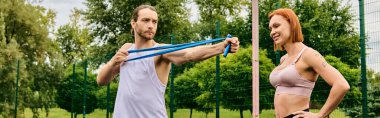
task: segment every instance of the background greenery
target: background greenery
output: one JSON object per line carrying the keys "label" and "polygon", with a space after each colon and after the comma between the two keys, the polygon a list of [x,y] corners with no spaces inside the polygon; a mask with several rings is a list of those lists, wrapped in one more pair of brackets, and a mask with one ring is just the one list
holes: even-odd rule
{"label": "background greenery", "polygon": [[[83,93],[86,93],[86,113],[97,113],[107,108],[106,101],[106,87],[98,87],[95,82],[96,73],[92,73],[112,57],[117,49],[127,42],[133,42],[133,37],[130,32],[130,16],[133,9],[141,4],[150,4],[157,8],[159,15],[159,22],[155,41],[163,43],[170,43],[170,36],[174,35],[175,39],[174,43],[182,43],[203,40],[209,38],[216,38],[215,25],[216,20],[221,23],[221,36],[223,37],[229,34],[239,37],[242,47],[240,52],[221,59],[221,104],[223,108],[221,114],[236,114],[230,117],[249,117],[252,107],[251,78],[251,36],[251,5],[250,0],[114,0],[87,0],[84,4],[89,8],[85,10],[73,9],[70,22],[62,26],[54,27],[56,13],[41,6],[33,5],[28,1],[22,0],[0,0],[0,89],[0,117],[13,117],[15,111],[14,107],[16,84],[16,61],[20,60],[20,74],[18,104],[17,114],[35,117],[52,116],[56,113],[68,115],[71,110],[71,100],[75,99],[75,112],[80,114],[82,110]],[[340,105],[338,112],[343,112],[350,117],[359,117],[361,113],[361,96],[359,62],[359,37],[352,23],[355,17],[349,12],[350,6],[341,5],[341,0],[320,0],[285,1],[261,0],[259,4],[260,56],[260,108],[262,115],[273,109],[273,100],[274,88],[269,84],[268,75],[275,66],[275,54],[273,50],[273,43],[269,35],[267,14],[279,6],[293,8],[300,19],[305,40],[305,44],[319,51],[329,63],[338,69],[350,83],[351,88]],[[200,115],[212,117],[215,107],[215,57],[202,62],[190,63],[174,67],[174,88],[176,116],[185,116],[180,113],[196,117]],[[380,80],[380,74],[368,69],[368,90],[369,113],[370,117],[378,117],[380,112],[379,100],[375,98],[380,94],[378,85]],[[330,87],[319,78],[313,93],[311,105],[313,109],[320,109],[327,97]],[[189,21],[189,9],[185,5],[192,2],[199,6],[200,20],[193,23]],[[111,102],[110,106],[112,111],[118,84],[117,79],[111,83]],[[88,61],[88,80],[84,82],[84,61]],[[73,82],[72,64],[76,64],[77,79]],[[241,11],[246,11],[249,16],[241,16]],[[191,114],[184,113],[188,108]],[[82,88],[86,83],[86,91]],[[167,103],[169,103],[168,95],[166,95]]]}

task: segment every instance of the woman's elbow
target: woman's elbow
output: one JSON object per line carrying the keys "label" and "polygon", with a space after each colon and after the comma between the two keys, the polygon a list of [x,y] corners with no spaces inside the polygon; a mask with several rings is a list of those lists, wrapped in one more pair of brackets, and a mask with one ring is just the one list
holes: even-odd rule
{"label": "woman's elbow", "polygon": [[349,82],[345,82],[341,84],[340,83],[340,88],[344,91],[346,92],[349,91],[350,87],[351,86],[347,83]]}
{"label": "woman's elbow", "polygon": [[348,83],[344,88],[345,91],[349,91],[350,87],[350,85]]}

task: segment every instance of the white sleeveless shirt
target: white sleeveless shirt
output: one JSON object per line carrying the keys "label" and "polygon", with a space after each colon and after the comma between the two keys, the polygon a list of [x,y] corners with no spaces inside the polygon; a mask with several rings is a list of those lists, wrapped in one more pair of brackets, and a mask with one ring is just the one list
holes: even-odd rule
{"label": "white sleeveless shirt", "polygon": [[[113,117],[116,118],[167,118],[167,114],[166,109],[164,96],[166,87],[159,79],[156,73],[154,60],[154,56],[149,58],[146,58],[123,63],[120,67],[120,79],[116,98]],[[128,55],[128,59],[134,58],[148,54],[154,53],[154,51],[147,51],[145,52],[131,53]],[[129,50],[135,49],[135,45],[133,44]],[[155,45],[154,47],[159,46]]]}

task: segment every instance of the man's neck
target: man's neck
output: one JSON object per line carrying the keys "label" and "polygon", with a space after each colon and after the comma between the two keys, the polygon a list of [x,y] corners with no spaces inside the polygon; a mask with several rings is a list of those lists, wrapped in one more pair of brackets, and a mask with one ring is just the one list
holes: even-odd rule
{"label": "man's neck", "polygon": [[148,40],[138,37],[135,38],[135,43],[136,49],[150,48],[154,46],[155,45],[155,41],[153,39],[149,40]]}

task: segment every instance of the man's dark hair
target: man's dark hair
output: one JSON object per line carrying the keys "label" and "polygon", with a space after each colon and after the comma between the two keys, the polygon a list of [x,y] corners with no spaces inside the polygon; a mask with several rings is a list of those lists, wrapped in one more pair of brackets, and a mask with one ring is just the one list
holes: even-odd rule
{"label": "man's dark hair", "polygon": [[134,10],[132,14],[131,20],[135,21],[136,22],[139,16],[139,14],[138,14],[140,10],[148,8],[149,9],[153,11],[157,12],[155,8],[155,7],[148,5],[141,5],[136,8]]}

